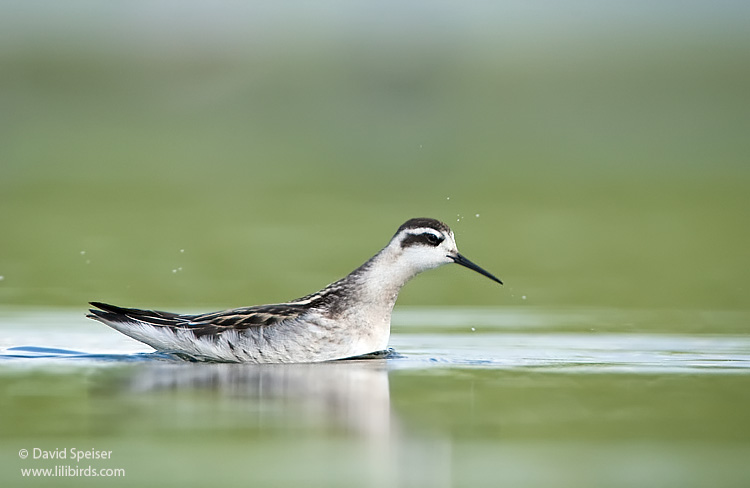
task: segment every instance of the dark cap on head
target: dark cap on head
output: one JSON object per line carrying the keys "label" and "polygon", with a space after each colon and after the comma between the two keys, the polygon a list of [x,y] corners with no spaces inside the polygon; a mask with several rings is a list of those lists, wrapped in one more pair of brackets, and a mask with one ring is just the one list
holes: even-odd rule
{"label": "dark cap on head", "polygon": [[413,218],[410,219],[400,226],[396,233],[397,234],[403,230],[407,229],[426,228],[431,228],[446,233],[450,233],[451,231],[449,227],[444,223],[435,219],[429,218]]}

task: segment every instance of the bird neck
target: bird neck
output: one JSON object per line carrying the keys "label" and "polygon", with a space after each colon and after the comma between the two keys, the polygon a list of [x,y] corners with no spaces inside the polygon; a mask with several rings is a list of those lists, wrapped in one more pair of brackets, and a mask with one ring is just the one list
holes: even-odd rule
{"label": "bird neck", "polygon": [[351,273],[344,279],[358,297],[360,301],[392,308],[402,286],[417,274],[415,270],[398,259],[401,253],[390,244],[383,249],[369,260]]}

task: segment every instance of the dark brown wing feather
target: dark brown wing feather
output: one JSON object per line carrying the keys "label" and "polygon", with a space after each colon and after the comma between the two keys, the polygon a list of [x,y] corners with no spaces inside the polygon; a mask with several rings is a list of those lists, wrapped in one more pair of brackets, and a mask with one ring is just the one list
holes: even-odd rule
{"label": "dark brown wing feather", "polygon": [[241,308],[203,314],[179,314],[168,312],[120,307],[99,302],[90,302],[96,309],[91,309],[88,317],[113,322],[125,322],[140,321],[156,326],[167,327],[171,329],[187,329],[193,332],[197,337],[220,334],[228,330],[240,330],[258,326],[269,326],[298,317],[304,313],[304,309],[301,305],[285,304],[265,305]]}

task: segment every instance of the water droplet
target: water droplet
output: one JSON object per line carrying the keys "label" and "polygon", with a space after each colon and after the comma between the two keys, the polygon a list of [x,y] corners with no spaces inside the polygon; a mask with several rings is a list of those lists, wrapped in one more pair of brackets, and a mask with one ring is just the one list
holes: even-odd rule
{"label": "water droplet", "polygon": [[80,250],[80,255],[85,255],[86,253],[85,249],[84,251],[83,249],[81,252]]}
{"label": "water droplet", "polygon": [[527,297],[524,295],[521,297],[523,300],[526,300]]}
{"label": "water droplet", "polygon": [[475,331],[476,330],[473,326],[471,329],[471,331]]}
{"label": "water droplet", "polygon": [[4,276],[0,275],[0,281],[4,280]]}
{"label": "water droplet", "polygon": [[177,269],[173,269],[172,272],[173,273],[177,273]]}
{"label": "water droplet", "polygon": [[478,213],[474,215],[476,216],[474,217],[479,218],[480,216],[480,214]]}
{"label": "water droplet", "polygon": [[446,200],[450,200],[450,197],[447,197]]}
{"label": "water droplet", "polygon": [[184,249],[180,249],[180,253],[184,253],[186,251]]}

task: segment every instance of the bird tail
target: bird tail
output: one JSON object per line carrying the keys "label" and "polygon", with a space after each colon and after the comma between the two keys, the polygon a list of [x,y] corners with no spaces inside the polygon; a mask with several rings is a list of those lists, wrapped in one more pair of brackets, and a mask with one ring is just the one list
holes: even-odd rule
{"label": "bird tail", "polygon": [[108,325],[112,323],[143,322],[159,326],[173,326],[180,314],[151,310],[147,310],[121,307],[100,302],[89,302],[95,309],[90,309],[87,317],[104,323]]}

